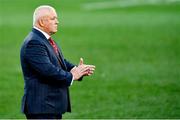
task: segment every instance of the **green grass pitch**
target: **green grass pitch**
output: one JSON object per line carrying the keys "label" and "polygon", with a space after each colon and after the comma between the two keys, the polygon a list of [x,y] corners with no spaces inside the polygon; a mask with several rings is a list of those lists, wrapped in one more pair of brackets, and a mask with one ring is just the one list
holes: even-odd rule
{"label": "green grass pitch", "polygon": [[72,113],[66,113],[62,118],[139,118],[180,118],[180,2],[168,3],[148,4],[136,6],[122,7],[113,7],[87,10],[83,6],[90,3],[107,1],[109,0],[19,0],[0,0],[0,118],[26,118],[20,111],[21,99],[23,92],[24,83],[20,65],[19,53],[22,42],[25,37],[32,28],[32,15],[35,8],[40,5],[45,4],[51,5],[55,7],[59,16],[59,32],[52,37],[61,45],[65,58],[74,63],[78,63],[80,57],[84,57],[84,62],[96,65],[96,70],[94,75],[86,78],[81,82],[74,82],[70,89],[72,108]]}

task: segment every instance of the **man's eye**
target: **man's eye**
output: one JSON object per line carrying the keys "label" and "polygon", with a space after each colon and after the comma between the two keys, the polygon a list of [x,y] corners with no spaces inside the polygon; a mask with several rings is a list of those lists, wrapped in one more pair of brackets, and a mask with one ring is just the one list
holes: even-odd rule
{"label": "man's eye", "polygon": [[58,18],[54,17],[52,18],[50,19],[53,20],[54,20]]}

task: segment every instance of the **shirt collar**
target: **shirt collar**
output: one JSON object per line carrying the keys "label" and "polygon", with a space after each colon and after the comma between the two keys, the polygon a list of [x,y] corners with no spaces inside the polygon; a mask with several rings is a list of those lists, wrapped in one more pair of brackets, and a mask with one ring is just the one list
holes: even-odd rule
{"label": "shirt collar", "polygon": [[46,38],[46,39],[50,39],[48,38],[52,37],[45,32],[38,28],[34,26],[33,28],[41,32]]}

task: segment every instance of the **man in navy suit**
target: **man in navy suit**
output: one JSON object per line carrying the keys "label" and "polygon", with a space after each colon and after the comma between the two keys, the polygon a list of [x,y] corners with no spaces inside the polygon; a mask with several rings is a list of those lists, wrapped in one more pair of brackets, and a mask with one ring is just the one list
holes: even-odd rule
{"label": "man in navy suit", "polygon": [[24,91],[24,95],[22,101],[22,112],[26,114],[27,119],[61,119],[63,113],[72,111],[71,110],[69,91],[69,86],[73,85],[73,81],[82,79],[83,76],[88,76],[92,75],[94,70],[95,70],[95,66],[91,65],[87,65],[83,64],[83,59],[80,59],[80,64],[76,66],[66,60],[63,56],[60,48],[55,42],[52,38],[51,35],[57,32],[58,24],[59,23],[55,9],[53,7],[44,5],[45,6],[39,6],[35,11],[33,17],[33,28],[32,30],[25,39],[20,52],[21,63],[25,84]]}

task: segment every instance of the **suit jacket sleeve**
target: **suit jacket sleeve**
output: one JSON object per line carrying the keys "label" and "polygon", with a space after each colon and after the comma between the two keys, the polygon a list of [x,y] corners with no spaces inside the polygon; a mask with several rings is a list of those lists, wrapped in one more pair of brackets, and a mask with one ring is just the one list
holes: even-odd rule
{"label": "suit jacket sleeve", "polygon": [[46,46],[44,44],[37,40],[31,40],[27,45],[27,46],[25,50],[25,58],[26,60],[30,65],[36,71],[41,75],[43,76],[53,78],[50,80],[54,80],[65,81],[65,83],[68,85],[66,86],[70,86],[72,79],[72,74],[69,72],[65,71],[59,67],[54,65],[50,60],[48,54]]}
{"label": "suit jacket sleeve", "polygon": [[74,65],[65,59],[64,60],[68,71],[72,71],[70,70],[76,65]]}

